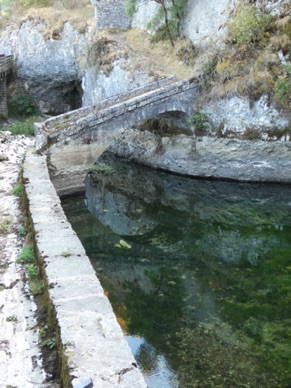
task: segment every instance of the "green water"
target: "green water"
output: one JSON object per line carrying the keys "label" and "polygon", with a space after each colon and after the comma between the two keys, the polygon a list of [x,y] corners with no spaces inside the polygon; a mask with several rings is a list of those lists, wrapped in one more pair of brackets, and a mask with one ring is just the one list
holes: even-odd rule
{"label": "green water", "polygon": [[291,186],[245,184],[197,180],[175,176],[120,162],[107,155],[102,162],[113,168],[98,168],[86,178],[87,196],[63,200],[64,210],[83,244],[127,337],[129,344],[150,388],[182,387],[291,387]]}

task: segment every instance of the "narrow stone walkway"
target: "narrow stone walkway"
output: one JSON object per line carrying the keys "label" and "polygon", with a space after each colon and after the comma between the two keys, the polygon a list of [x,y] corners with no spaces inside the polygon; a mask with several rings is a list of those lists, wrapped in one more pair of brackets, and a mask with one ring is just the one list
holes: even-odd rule
{"label": "narrow stone walkway", "polygon": [[29,293],[25,283],[25,274],[23,268],[16,263],[16,259],[23,246],[25,238],[20,232],[25,220],[20,210],[19,198],[12,194],[12,190],[17,184],[20,168],[26,149],[34,144],[34,139],[21,136],[14,136],[7,132],[0,132],[0,388],[6,388],[54,387],[53,385],[44,383],[46,377],[42,367],[41,351],[38,345],[38,334],[35,315],[36,307]]}

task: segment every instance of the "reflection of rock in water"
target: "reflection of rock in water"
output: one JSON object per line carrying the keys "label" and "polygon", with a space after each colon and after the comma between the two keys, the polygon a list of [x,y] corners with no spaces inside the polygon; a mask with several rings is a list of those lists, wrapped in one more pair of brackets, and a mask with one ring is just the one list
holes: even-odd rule
{"label": "reflection of rock in water", "polygon": [[157,354],[163,354],[178,378],[180,386],[241,386],[246,385],[259,387],[272,386],[288,386],[280,381],[290,381],[287,363],[290,359],[288,302],[286,294],[289,284],[287,269],[289,264],[291,223],[290,206],[291,188],[286,186],[256,185],[196,180],[136,167],[107,156],[101,161],[113,167],[99,168],[87,178],[87,200],[91,214],[82,202],[68,202],[67,207],[71,223],[80,237],[126,333],[143,338],[153,348],[142,348],[138,357],[151,371],[156,368],[157,362],[152,363],[151,349],[155,349]]}
{"label": "reflection of rock in water", "polygon": [[145,168],[123,161],[106,152],[97,163],[112,167],[94,171],[86,178],[87,196],[87,205],[91,213],[116,234],[140,237],[135,242],[143,243],[143,236],[152,247],[156,247],[161,254],[166,253],[174,257],[185,257],[184,251],[193,251],[192,256],[199,256],[207,251],[208,256],[230,262],[236,262],[243,259],[253,264],[273,246],[279,243],[274,235],[271,239],[267,234],[261,233],[262,229],[284,227],[291,219],[289,202],[291,197],[291,188],[287,186],[258,185],[191,179]]}
{"label": "reflection of rock in water", "polygon": [[122,235],[139,235],[147,233],[155,227],[155,222],[149,217],[147,217],[144,211],[144,205],[142,200],[138,198],[133,199],[128,197],[123,193],[116,190],[110,191],[103,179],[101,177],[99,181],[95,181],[93,186],[87,184],[86,187],[87,201],[86,201],[88,208],[92,214],[100,220],[104,225],[109,226],[114,233]]}

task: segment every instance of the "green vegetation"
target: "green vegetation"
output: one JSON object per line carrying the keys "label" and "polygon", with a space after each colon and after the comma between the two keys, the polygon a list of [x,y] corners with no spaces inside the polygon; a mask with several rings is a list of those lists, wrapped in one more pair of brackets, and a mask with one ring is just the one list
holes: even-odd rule
{"label": "green vegetation", "polygon": [[85,33],[89,25],[93,26],[94,20],[94,12],[93,7],[89,0],[14,0],[0,0],[0,27],[4,27],[8,25],[20,25],[27,20],[41,22],[41,26],[39,30],[46,39],[54,38],[55,39],[59,39],[65,23],[69,21],[79,33]]}
{"label": "green vegetation", "polygon": [[43,293],[44,287],[44,282],[41,280],[37,278],[32,278],[34,279],[30,279],[30,290],[33,296],[39,295]]}
{"label": "green vegetation", "polygon": [[115,172],[114,168],[108,165],[100,163],[94,165],[90,168],[89,173],[94,173],[94,172],[98,173],[111,174]]}
{"label": "green vegetation", "polygon": [[164,0],[152,0],[160,5],[156,14],[150,22],[148,23],[147,28],[151,31],[152,35],[152,41],[156,42],[162,40],[169,40],[174,47],[174,39],[179,36],[180,29],[180,25],[188,0],[172,0],[168,2]]}
{"label": "green vegetation", "polygon": [[34,127],[33,123],[31,119],[27,120],[25,120],[19,121],[7,126],[0,127],[0,131],[9,131],[14,135],[18,135],[33,136],[34,134]]}
{"label": "green vegetation", "polygon": [[125,241],[121,239],[120,239],[119,243],[114,244],[115,247],[120,248],[126,249],[130,249],[133,247],[130,244]]}
{"label": "green vegetation", "polygon": [[64,257],[70,257],[72,254],[72,250],[68,248],[68,249],[65,250],[60,254]]}
{"label": "green vegetation", "polygon": [[190,118],[189,123],[190,125],[195,127],[195,131],[204,132],[208,129],[209,129],[210,125],[209,119],[205,114],[201,112],[197,112]]}
{"label": "green vegetation", "polygon": [[34,114],[36,111],[36,105],[34,100],[31,96],[27,95],[17,95],[17,94],[12,97],[10,102],[12,110],[17,114],[21,116],[28,116]]}
{"label": "green vegetation", "polygon": [[6,319],[7,322],[17,322],[18,320],[18,319],[16,315],[10,315],[12,316],[8,316]]}
{"label": "green vegetation", "polygon": [[287,65],[284,65],[281,69],[280,75],[274,86],[274,97],[280,107],[284,109],[285,108],[291,108],[291,64]]}
{"label": "green vegetation", "polygon": [[272,19],[271,15],[262,13],[253,5],[247,5],[240,8],[235,19],[230,23],[229,30],[230,37],[233,43],[240,45],[243,44],[254,45],[261,44],[265,37],[266,37],[271,24]]}
{"label": "green vegetation", "polygon": [[21,236],[25,236],[27,232],[26,229],[26,227],[24,225],[20,225],[17,230],[18,232]]}
{"label": "green vegetation", "polygon": [[270,15],[259,11],[254,5],[246,5],[240,7],[236,17],[230,22],[228,30],[229,32],[228,43],[225,48],[216,58],[216,64],[215,61],[206,65],[201,78],[201,87],[204,93],[207,98],[226,98],[234,96],[246,96],[250,97],[251,102],[257,100],[263,95],[267,95],[277,103],[278,107],[286,110],[290,107],[290,65],[282,66],[277,54],[279,50],[285,54],[291,51],[291,19],[289,15],[277,20]]}
{"label": "green vegetation", "polygon": [[24,194],[24,186],[21,184],[19,184],[13,188],[12,193],[14,195],[18,197],[22,197]]}
{"label": "green vegetation", "polygon": [[44,282],[39,278],[40,272],[38,267],[36,264],[36,259],[34,250],[32,245],[27,244],[23,248],[21,252],[15,261],[19,264],[24,264],[26,268],[27,275],[29,280],[29,284],[31,293],[35,296],[40,294],[43,292],[44,286]]}
{"label": "green vegetation", "polygon": [[51,0],[18,0],[19,4],[23,6],[24,8],[41,7],[47,7],[53,4],[53,1]]}
{"label": "green vegetation", "polygon": [[216,73],[216,68],[218,61],[218,57],[215,55],[204,64],[202,69],[202,73],[199,79],[199,81],[200,87],[203,92],[206,92],[211,86]]}
{"label": "green vegetation", "polygon": [[37,278],[39,273],[39,271],[38,266],[37,266],[34,264],[27,264],[26,267],[27,272],[29,280],[33,280]]}
{"label": "green vegetation", "polygon": [[127,16],[132,17],[136,9],[136,0],[127,0],[126,5],[126,12]]}
{"label": "green vegetation", "polygon": [[47,347],[52,350],[53,349],[56,347],[56,341],[55,337],[51,337],[53,338],[49,338],[45,340],[40,344],[42,345],[40,346]]}
{"label": "green vegetation", "polygon": [[1,218],[0,227],[0,234],[6,234],[10,233],[11,229],[11,220],[8,218],[3,218],[2,220]]}
{"label": "green vegetation", "polygon": [[35,254],[32,246],[28,244],[24,246],[21,252],[18,256],[16,260],[17,263],[25,264],[32,263],[35,261]]}

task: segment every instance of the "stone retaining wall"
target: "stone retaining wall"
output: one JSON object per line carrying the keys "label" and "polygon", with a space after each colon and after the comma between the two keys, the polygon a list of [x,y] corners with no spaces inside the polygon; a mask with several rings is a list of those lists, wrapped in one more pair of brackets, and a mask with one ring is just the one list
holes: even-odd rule
{"label": "stone retaining wall", "polygon": [[8,116],[7,99],[7,97],[6,78],[8,73],[11,71],[12,65],[12,56],[4,56],[2,53],[0,56],[0,118],[5,118],[5,120]]}
{"label": "stone retaining wall", "polygon": [[126,29],[131,26],[131,19],[126,14],[126,0],[91,0],[91,2],[95,7],[96,27],[98,31],[105,28],[113,28]]}
{"label": "stone retaining wall", "polygon": [[49,288],[48,292],[57,322],[63,361],[62,370],[67,372],[62,375],[61,387],[86,387],[92,386],[102,388],[112,387],[129,388],[146,388],[145,382],[137,366],[110,304],[80,241],[68,222],[61,206],[60,200],[50,180],[47,168],[46,157],[28,153],[24,163],[24,178],[30,213],[35,233],[36,245]]}
{"label": "stone retaining wall", "polygon": [[7,96],[6,79],[6,75],[4,78],[0,78],[0,118],[7,118],[8,114],[7,101]]}

